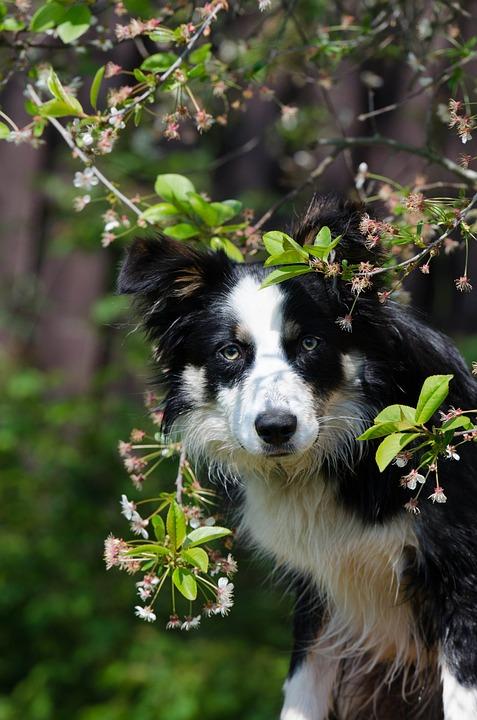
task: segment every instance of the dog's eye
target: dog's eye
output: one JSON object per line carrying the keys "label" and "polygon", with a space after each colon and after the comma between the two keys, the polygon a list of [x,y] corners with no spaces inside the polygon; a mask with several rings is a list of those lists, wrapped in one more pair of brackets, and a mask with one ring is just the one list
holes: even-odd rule
{"label": "dog's eye", "polygon": [[220,353],[227,361],[232,362],[238,360],[242,355],[241,349],[238,345],[234,344],[229,344],[220,349]]}
{"label": "dog's eye", "polygon": [[302,338],[301,343],[300,341],[301,348],[307,352],[311,352],[311,351],[315,350],[318,345],[318,338],[314,336],[310,335]]}

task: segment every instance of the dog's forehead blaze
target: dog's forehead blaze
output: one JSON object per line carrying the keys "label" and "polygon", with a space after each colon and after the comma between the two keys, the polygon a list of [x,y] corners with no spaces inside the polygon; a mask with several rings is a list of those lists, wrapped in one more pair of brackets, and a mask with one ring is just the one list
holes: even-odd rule
{"label": "dog's forehead blaze", "polygon": [[241,337],[245,339],[250,338],[256,346],[265,342],[270,333],[281,334],[283,330],[283,300],[282,291],[276,287],[261,288],[260,280],[250,275],[246,275],[237,283],[228,296],[227,307],[236,319],[237,325],[237,338]]}

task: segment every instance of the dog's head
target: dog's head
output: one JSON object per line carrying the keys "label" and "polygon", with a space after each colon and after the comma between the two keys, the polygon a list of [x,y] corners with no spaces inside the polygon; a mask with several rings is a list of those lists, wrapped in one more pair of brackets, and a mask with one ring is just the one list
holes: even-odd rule
{"label": "dog's head", "polygon": [[[343,332],[336,323],[337,316],[345,314],[354,300],[344,283],[314,273],[263,289],[260,284],[268,271],[259,264],[246,265],[233,262],[222,253],[202,251],[162,238],[134,242],[119,274],[119,292],[135,294],[144,327],[157,350],[155,356],[161,370],[166,394],[164,410],[165,429],[182,432],[190,452],[239,466],[248,462],[293,463],[311,451],[316,455],[349,450],[351,439],[347,434],[351,427],[353,438],[366,420],[362,393],[364,346],[370,342],[370,327],[377,325],[380,307],[374,296],[361,299],[352,334]],[[342,254],[351,262],[370,258],[358,229],[359,211],[349,206],[322,208],[304,222],[297,236],[301,241],[324,225],[344,235]]]}

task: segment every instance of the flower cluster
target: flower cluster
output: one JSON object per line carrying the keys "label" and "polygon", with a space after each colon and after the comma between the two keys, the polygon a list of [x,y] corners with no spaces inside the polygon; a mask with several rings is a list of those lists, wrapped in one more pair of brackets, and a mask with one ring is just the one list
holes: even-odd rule
{"label": "flower cluster", "polygon": [[390,223],[376,220],[371,218],[368,213],[364,213],[361,218],[359,229],[362,234],[366,237],[365,244],[368,249],[371,249],[378,245],[383,235],[393,235],[395,232],[395,228]]}
{"label": "flower cluster", "polygon": [[457,127],[457,133],[463,144],[465,144],[472,139],[471,133],[474,127],[474,117],[464,112],[464,107],[462,102],[451,99],[448,107],[450,119],[449,124],[450,129],[451,128]]}
{"label": "flower cluster", "polygon": [[[168,580],[171,587],[172,611],[166,624],[167,629],[191,630],[200,626],[201,614],[192,613],[199,591],[203,597],[201,612],[205,618],[217,615],[226,616],[232,607],[234,586],[230,579],[237,571],[237,563],[230,552],[232,531],[217,524],[218,517],[210,511],[214,502],[214,492],[203,487],[188,461],[180,444],[168,442],[160,432],[151,433],[135,428],[127,441],[120,441],[118,451],[135,488],[141,491],[145,481],[165,460],[178,462],[175,491],[161,491],[152,499],[131,500],[124,493],[120,501],[121,513],[129,523],[131,534],[139,536],[139,540],[126,540],[109,535],[105,542],[104,557],[107,569],[115,567],[131,574],[141,573],[142,577],[136,583],[136,590],[141,604],[135,606],[135,615],[148,623],[157,620],[157,601],[160,593]],[[157,398],[149,393],[145,401],[153,421],[158,421]],[[216,547],[219,539],[224,547],[221,551]]]}

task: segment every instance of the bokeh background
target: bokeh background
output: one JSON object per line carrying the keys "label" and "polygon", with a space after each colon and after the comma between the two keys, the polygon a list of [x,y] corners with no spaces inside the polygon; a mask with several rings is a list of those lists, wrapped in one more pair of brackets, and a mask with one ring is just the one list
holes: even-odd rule
{"label": "bokeh background", "polygon": [[[210,620],[195,634],[165,632],[162,622],[150,627],[133,616],[134,584],[128,576],[105,571],[102,555],[103,538],[111,531],[120,536],[126,529],[117,505],[122,491],[134,496],[116,451],[118,441],[147,422],[142,397],[149,381],[149,354],[143,339],[128,319],[126,300],[115,295],[115,278],[123,246],[100,247],[102,206],[93,203],[80,214],[72,212],[74,171],[79,169],[52,128],[40,148],[0,144],[0,379],[1,559],[0,720],[261,720],[276,717],[290,649],[291,602],[282,588],[269,580],[269,567],[241,549],[237,552],[240,567],[236,582],[236,606],[229,618]],[[321,137],[379,132],[407,143],[422,145],[428,128],[430,100],[425,94],[370,123],[355,119],[369,108],[370,85],[376,107],[397,103],[412,90],[412,71],[399,51],[375,58],[372,53],[348,67],[340,82],[331,88],[332,113],[318,85],[278,74],[271,81],[283,104],[299,107],[299,121],[285,122],[279,106],[253,95],[226,128],[216,126],[202,138],[191,128],[179,143],[165,141],[155,126],[129,129],[107,162],[108,175],[130,194],[150,191],[158,172],[181,172],[216,200],[236,197],[259,215],[292,188],[303,182],[326,153],[313,145]],[[414,302],[437,326],[454,336],[469,361],[477,359],[477,294],[457,294],[452,280],[461,274],[462,253],[438,259],[430,276],[414,277],[406,284]],[[411,185],[419,173],[430,181],[453,182],[455,178],[421,158],[377,146],[353,149],[350,156],[354,169],[364,160],[372,170]],[[354,188],[354,174],[341,156],[322,176],[314,190],[349,194]],[[310,187],[280,209],[266,227],[289,229],[306,206],[312,191]],[[250,28],[238,13],[225,23],[219,52],[233,54]],[[20,123],[24,113],[21,79],[12,80],[2,92],[1,106]],[[407,3],[410,51],[420,54],[419,36],[411,34],[433,3]],[[435,129],[443,153],[457,158],[459,143],[442,123]],[[133,47],[115,49],[113,58],[125,67],[136,64]],[[78,55],[73,73],[83,77],[93,71],[94,59]],[[461,32],[472,37],[474,3],[465,5],[471,14]],[[433,106],[448,99],[450,90],[440,87],[432,98]],[[477,281],[477,253],[471,253],[470,277]],[[312,3],[303,3],[305,26]]]}

